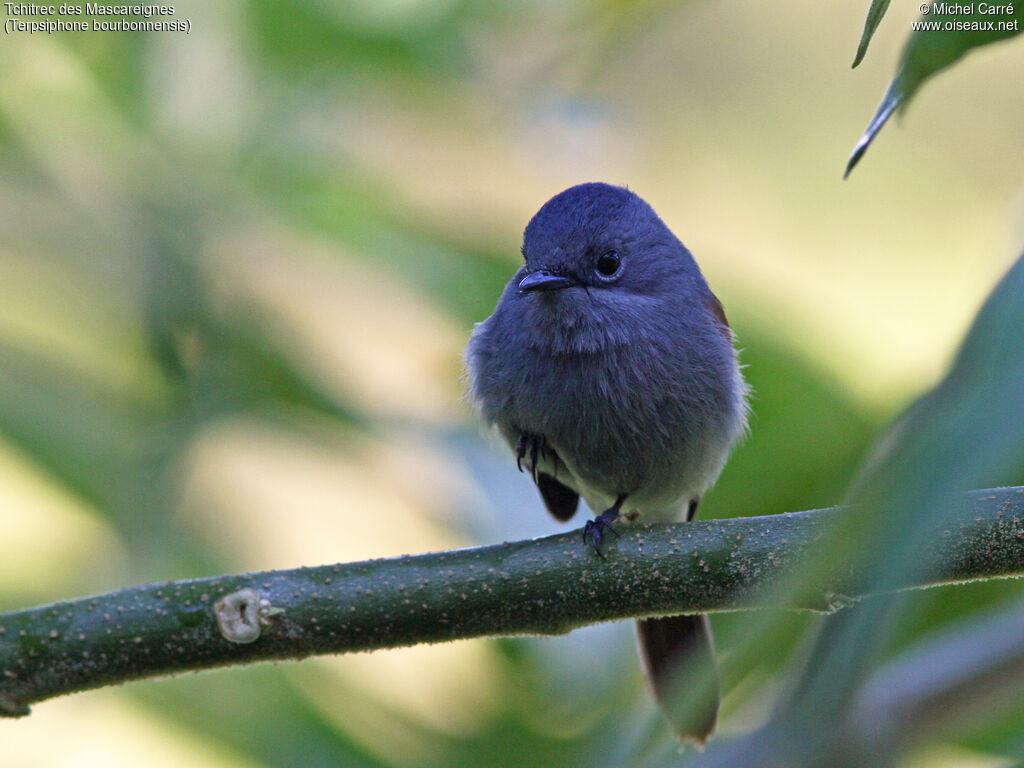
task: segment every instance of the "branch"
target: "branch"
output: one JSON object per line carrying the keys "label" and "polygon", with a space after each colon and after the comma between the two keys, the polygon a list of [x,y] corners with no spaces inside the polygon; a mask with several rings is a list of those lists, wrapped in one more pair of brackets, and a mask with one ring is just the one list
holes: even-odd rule
{"label": "branch", "polygon": [[[769,516],[673,524],[622,526],[619,538],[605,542],[603,559],[581,543],[578,531],[529,541],[348,564],[153,584],[23,611],[0,614],[0,716],[28,715],[30,704],[53,696],[149,677],[232,664],[386,648],[491,635],[558,634],[595,622],[656,615],[737,610],[771,605],[808,610],[834,610],[845,599],[860,597],[858,576],[848,564],[816,579],[812,591],[772,592],[810,561],[814,546],[836,525],[858,514],[853,508],[835,508]],[[1024,575],[1024,490],[1024,486],[971,493],[956,530],[937,531],[928,549],[931,569],[914,575],[901,588],[919,588],[941,584]]]}

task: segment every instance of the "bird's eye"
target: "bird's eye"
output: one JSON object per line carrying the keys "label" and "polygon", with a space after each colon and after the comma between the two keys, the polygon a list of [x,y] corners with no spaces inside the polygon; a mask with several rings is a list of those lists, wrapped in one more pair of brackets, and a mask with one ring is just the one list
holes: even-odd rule
{"label": "bird's eye", "polygon": [[619,271],[621,264],[621,259],[618,253],[613,249],[602,254],[598,259],[596,263],[597,270],[603,277],[612,277]]}

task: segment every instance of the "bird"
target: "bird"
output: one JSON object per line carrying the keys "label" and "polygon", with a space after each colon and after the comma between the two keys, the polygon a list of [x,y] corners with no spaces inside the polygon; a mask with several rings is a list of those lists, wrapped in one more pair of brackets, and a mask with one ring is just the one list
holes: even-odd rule
{"label": "bird", "polygon": [[[749,390],[741,370],[734,336],[718,298],[713,294],[692,255],[647,202],[626,187],[592,181],[574,186],[550,198],[525,226],[522,245],[523,264],[506,285],[491,316],[474,326],[464,354],[468,396],[485,424],[508,444],[521,471],[527,468],[550,515],[565,523],[576,514],[581,496],[596,516],[583,526],[582,543],[603,557],[601,546],[619,521],[692,521],[702,497],[718,478],[735,443],[747,431]],[[640,655],[653,695],[680,739],[703,745],[715,729],[720,696],[710,627],[705,614],[643,618],[636,624]],[[700,702],[681,713],[672,711],[677,673],[684,661],[707,672]]]}

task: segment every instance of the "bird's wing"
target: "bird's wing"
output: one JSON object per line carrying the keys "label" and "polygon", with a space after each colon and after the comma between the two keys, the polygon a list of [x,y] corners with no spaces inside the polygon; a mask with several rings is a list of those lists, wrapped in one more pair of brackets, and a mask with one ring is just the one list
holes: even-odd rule
{"label": "bird's wing", "polygon": [[559,521],[564,522],[572,518],[578,507],[579,493],[556,479],[559,469],[564,467],[559,456],[542,435],[523,431],[505,432],[509,444],[514,447],[518,468],[524,472],[524,462],[540,492],[548,511]]}
{"label": "bird's wing", "polygon": [[731,345],[733,342],[733,335],[723,307],[719,299],[713,293],[709,292],[705,301],[706,305],[713,315],[721,324],[721,329]]}
{"label": "bird's wing", "polygon": [[578,493],[560,482],[551,475],[539,471],[533,476],[545,504],[551,515],[561,522],[565,522],[571,519],[577,511],[579,497]]}

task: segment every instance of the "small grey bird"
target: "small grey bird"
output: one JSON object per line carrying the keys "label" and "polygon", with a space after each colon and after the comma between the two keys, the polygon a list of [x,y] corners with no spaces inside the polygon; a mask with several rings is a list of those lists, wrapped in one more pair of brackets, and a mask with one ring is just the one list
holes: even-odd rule
{"label": "small grey bird", "polygon": [[[625,188],[598,182],[575,186],[551,198],[526,226],[522,249],[525,262],[506,287],[493,314],[475,327],[466,351],[469,394],[486,425],[495,427],[514,451],[521,471],[525,462],[551,515],[566,522],[575,514],[580,495],[598,516],[584,525],[583,540],[601,554],[600,544],[615,520],[673,521],[692,520],[701,498],[721,472],[731,448],[746,427],[746,389],[723,308],[709,288],[692,256],[645,201]],[[715,728],[719,696],[716,682],[697,711],[674,717],[667,703],[673,671],[682,659],[705,666],[714,681],[714,651],[706,615],[643,619],[637,622],[641,655],[654,694],[680,737],[703,743]]]}

